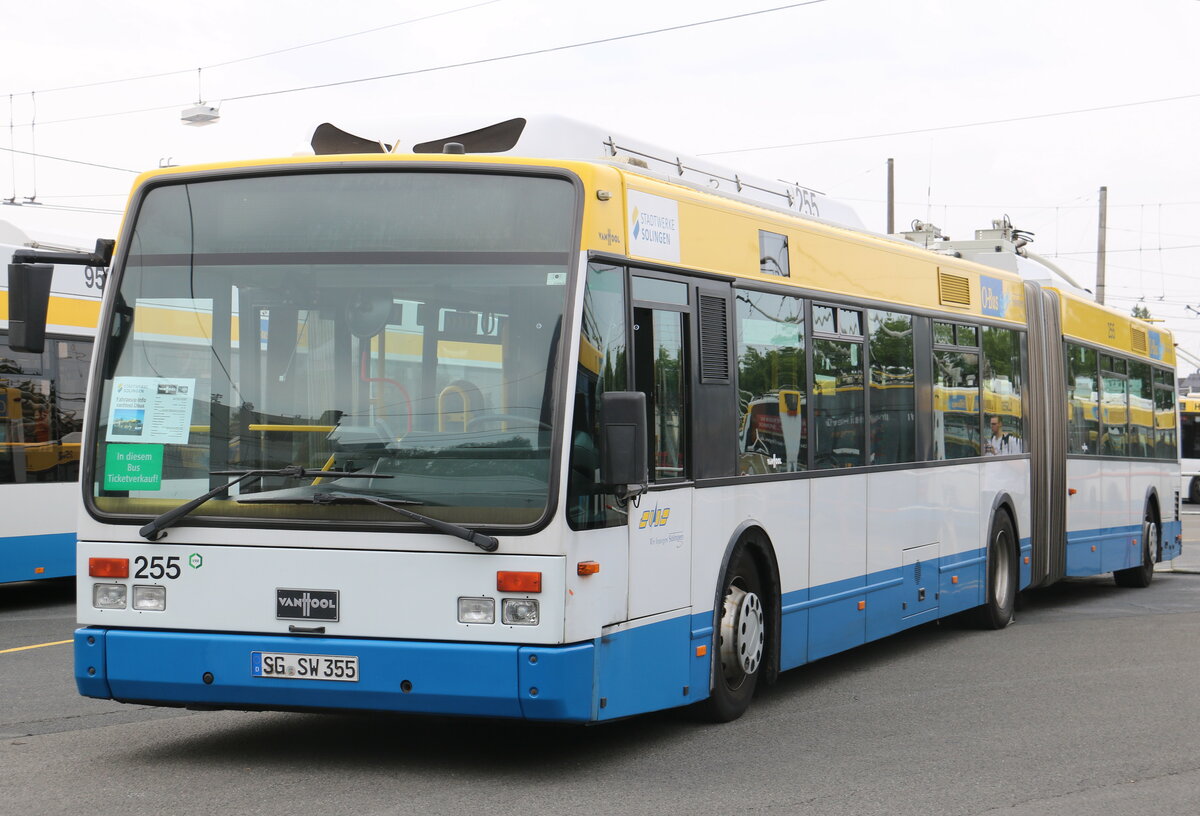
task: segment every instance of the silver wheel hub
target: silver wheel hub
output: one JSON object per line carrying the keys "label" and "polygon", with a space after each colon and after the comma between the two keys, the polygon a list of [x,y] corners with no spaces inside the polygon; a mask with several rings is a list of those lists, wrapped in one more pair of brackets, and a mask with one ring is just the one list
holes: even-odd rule
{"label": "silver wheel hub", "polygon": [[754,674],[761,662],[764,649],[765,632],[763,608],[759,596],[732,585],[726,594],[721,624],[720,637],[721,667],[726,679],[735,687],[747,676]]}
{"label": "silver wheel hub", "polygon": [[1144,529],[1143,536],[1145,543],[1144,564],[1153,565],[1157,556],[1158,540],[1158,530],[1156,525],[1151,521],[1144,522]]}

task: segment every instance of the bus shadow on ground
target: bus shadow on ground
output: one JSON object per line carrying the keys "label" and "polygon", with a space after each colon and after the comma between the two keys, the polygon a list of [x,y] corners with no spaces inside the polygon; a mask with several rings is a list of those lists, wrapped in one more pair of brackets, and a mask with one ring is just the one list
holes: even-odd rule
{"label": "bus shadow on ground", "polygon": [[44,608],[49,605],[58,604],[73,604],[75,600],[75,577],[42,580],[0,584],[0,611],[9,612]]}

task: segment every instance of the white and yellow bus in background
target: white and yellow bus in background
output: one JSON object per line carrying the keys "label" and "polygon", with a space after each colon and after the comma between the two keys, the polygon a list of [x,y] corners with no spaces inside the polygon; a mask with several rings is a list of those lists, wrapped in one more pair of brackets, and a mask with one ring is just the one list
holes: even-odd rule
{"label": "white and yellow bus in background", "polygon": [[990,629],[1010,624],[1018,590],[1111,571],[1121,585],[1148,585],[1155,563],[1181,550],[1170,335],[1049,285],[864,230],[851,213],[811,190],[755,179],[565,121],[518,120],[394,150],[321,126],[314,156],[151,171],[136,181],[105,299],[86,422],[80,523],[76,680],[83,695],[140,703],[235,708],[348,708],[590,722],[694,703],[718,721],[738,717],[777,673],[926,622],[965,612]]}
{"label": "white and yellow bus in background", "polygon": [[1180,459],[1182,474],[1181,494],[1189,503],[1200,504],[1200,394],[1191,393],[1179,398],[1179,425]]}
{"label": "white and yellow bus in background", "polygon": [[[64,268],[54,282],[48,308],[49,339],[41,353],[15,352],[8,344],[8,321],[0,319],[0,519],[0,583],[68,576],[75,574],[75,525],[85,390],[105,270],[88,267],[81,270]],[[36,241],[9,222],[0,221],[0,317],[8,314],[7,268],[14,251],[37,249],[57,250],[68,249],[61,241]]]}

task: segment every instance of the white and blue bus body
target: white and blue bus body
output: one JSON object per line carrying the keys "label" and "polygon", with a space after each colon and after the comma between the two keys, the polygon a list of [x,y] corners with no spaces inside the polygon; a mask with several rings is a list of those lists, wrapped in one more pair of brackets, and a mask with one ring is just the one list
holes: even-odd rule
{"label": "white and blue bus body", "polygon": [[[929,621],[969,612],[990,629],[1011,623],[1016,591],[1076,575],[1116,572],[1118,582],[1141,587],[1181,547],[1173,434],[1160,384],[1174,377],[1170,336],[1020,277],[825,221],[834,209],[809,191],[783,190],[771,205],[738,194],[747,180],[708,173],[699,183],[656,174],[647,147],[626,153],[609,137],[613,160],[584,162],[521,156],[522,119],[513,137],[485,130],[413,147],[413,154],[339,155],[151,172],[137,182],[113,269],[89,406],[80,523],[76,680],[83,695],[129,702],[244,709],[368,709],[590,723],[700,702],[716,720],[740,716],[757,689],[783,671]],[[605,480],[623,454],[614,439],[636,447],[645,433],[645,484]],[[640,397],[647,407],[632,437],[605,413]],[[987,456],[992,415],[1021,445]],[[213,494],[178,518],[166,515],[209,490]],[[1083,348],[1067,392],[1070,345]]]}

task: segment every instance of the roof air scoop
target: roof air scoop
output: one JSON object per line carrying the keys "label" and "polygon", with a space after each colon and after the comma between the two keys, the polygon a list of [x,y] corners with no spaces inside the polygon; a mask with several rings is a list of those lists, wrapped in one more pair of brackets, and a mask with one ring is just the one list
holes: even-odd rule
{"label": "roof air scoop", "polygon": [[356,136],[344,131],[329,123],[323,123],[315,129],[310,143],[315,155],[359,154],[388,153],[392,149],[390,145]]}
{"label": "roof air scoop", "polygon": [[413,153],[443,153],[458,152],[445,149],[449,144],[460,143],[466,153],[500,153],[512,150],[516,145],[526,125],[526,118],[515,118],[468,132],[414,145]]}

